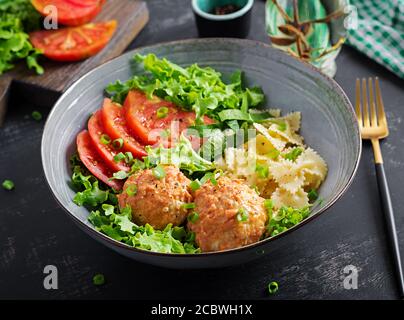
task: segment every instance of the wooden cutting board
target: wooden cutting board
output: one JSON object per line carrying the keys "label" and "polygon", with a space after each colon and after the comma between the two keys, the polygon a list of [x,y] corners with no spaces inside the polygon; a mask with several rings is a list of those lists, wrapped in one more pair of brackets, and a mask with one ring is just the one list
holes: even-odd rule
{"label": "wooden cutting board", "polygon": [[[45,59],[41,59],[41,64],[45,69],[45,73],[39,76],[27,68],[25,62],[18,63],[14,69],[0,76],[0,127],[3,122],[11,89],[15,85],[23,85],[29,93],[29,97],[33,99],[40,94],[53,97],[53,99],[47,99],[54,102],[54,97],[58,97],[62,93],[75,81],[84,74],[99,65],[121,54],[133,40],[148,22],[149,16],[147,6],[145,1],[135,0],[107,0],[100,14],[96,17],[94,21],[105,21],[113,19],[118,21],[118,27],[112,39],[104,49],[94,56],[80,62],[70,63],[66,63],[56,62]],[[30,99],[32,103],[37,102]],[[37,93],[32,95],[33,92]]]}

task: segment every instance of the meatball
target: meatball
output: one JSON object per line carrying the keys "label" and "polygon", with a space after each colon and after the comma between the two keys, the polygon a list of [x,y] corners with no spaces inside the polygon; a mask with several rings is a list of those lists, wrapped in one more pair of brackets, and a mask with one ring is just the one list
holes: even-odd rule
{"label": "meatball", "polygon": [[195,222],[188,221],[188,228],[195,233],[196,241],[203,252],[224,250],[244,246],[258,241],[265,231],[265,226],[268,216],[264,204],[265,199],[261,197],[241,180],[232,180],[226,177],[222,177],[217,180],[217,185],[208,182],[195,192],[195,212],[200,216],[196,219],[189,219]]}
{"label": "meatball", "polygon": [[[164,166],[165,174],[163,178],[159,179],[154,175],[152,169],[148,169],[140,171],[128,178],[124,185],[123,192],[118,196],[119,206],[122,207],[130,206],[132,210],[132,217],[135,224],[142,225],[147,223],[155,228],[161,230],[165,228],[167,224],[171,223],[175,226],[181,225],[187,217],[188,213],[188,209],[184,208],[182,204],[192,202],[192,196],[189,189],[190,180],[175,166]],[[136,190],[135,193],[130,191]]]}

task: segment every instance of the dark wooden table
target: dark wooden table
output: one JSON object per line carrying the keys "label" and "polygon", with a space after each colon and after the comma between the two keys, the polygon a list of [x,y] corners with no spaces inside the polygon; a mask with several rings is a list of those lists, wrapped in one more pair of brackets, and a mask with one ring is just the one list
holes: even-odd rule
{"label": "dark wooden table", "polygon": [[[387,243],[383,215],[380,207],[370,144],[365,143],[362,159],[356,179],[344,197],[321,217],[290,235],[289,246],[275,252],[269,256],[245,265],[225,269],[184,271],[163,269],[134,262],[117,254],[91,239],[77,228],[53,199],[44,179],[40,157],[41,135],[44,121],[36,122],[29,116],[34,109],[46,114],[49,110],[44,107],[30,104],[30,100],[20,101],[14,93],[4,127],[0,129],[0,182],[7,178],[15,182],[17,188],[10,193],[0,188],[0,299],[151,299],[155,298],[184,299],[192,298],[257,299],[398,299],[394,274]],[[404,100],[403,81],[356,51],[345,46],[338,59],[338,71],[336,79],[352,100],[354,96],[354,84],[356,77],[379,76],[388,116],[391,134],[382,147],[396,215],[397,226],[403,255],[404,251],[404,216],[402,212],[404,205],[403,189],[404,173]],[[148,0],[152,20],[130,47],[134,48],[163,41],[197,37],[194,19],[188,0]],[[265,41],[263,2],[257,0],[254,9],[254,19],[249,38]],[[59,275],[59,289],[47,291],[43,286],[43,268],[49,264],[57,266]],[[345,290],[342,284],[343,268],[348,265],[354,265],[359,269],[358,290]],[[267,283],[275,279],[281,285],[278,294],[268,297],[265,290]],[[92,276],[98,272],[103,273],[107,280],[105,286],[97,287],[92,284]]]}

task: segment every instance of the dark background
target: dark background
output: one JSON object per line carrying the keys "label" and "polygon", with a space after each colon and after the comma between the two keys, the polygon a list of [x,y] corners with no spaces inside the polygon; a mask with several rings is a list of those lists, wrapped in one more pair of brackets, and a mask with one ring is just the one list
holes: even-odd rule
{"label": "dark background", "polygon": [[[319,218],[288,236],[288,243],[270,255],[248,264],[225,269],[185,271],[164,269],[137,263],[119,255],[91,239],[76,227],[52,197],[43,176],[40,155],[40,144],[44,120],[37,122],[30,117],[32,110],[40,110],[45,116],[50,110],[31,104],[29,100],[21,101],[14,95],[11,101],[5,124],[0,130],[0,182],[7,178],[15,181],[16,189],[10,192],[0,188],[0,298],[9,299],[211,299],[398,299],[396,284],[386,237],[383,215],[380,207],[370,144],[365,143],[361,162],[357,176],[352,186],[339,202]],[[336,79],[353,102],[356,77],[379,76],[388,117],[391,134],[382,146],[402,251],[404,256],[403,182],[404,178],[404,104],[403,81],[353,49],[345,46],[337,60],[338,68]],[[132,44],[131,49],[164,41],[198,37],[189,0],[148,0],[152,20]],[[264,2],[256,1],[253,14],[253,23],[249,38],[267,42],[264,27]],[[47,291],[43,287],[43,269],[48,263],[57,266],[59,273],[59,289]],[[343,267],[354,264],[359,270],[359,289],[347,290],[342,287]],[[279,282],[280,290],[276,295],[268,296],[265,289],[269,281]],[[103,273],[107,281],[103,287],[93,286],[92,278],[95,273]]]}

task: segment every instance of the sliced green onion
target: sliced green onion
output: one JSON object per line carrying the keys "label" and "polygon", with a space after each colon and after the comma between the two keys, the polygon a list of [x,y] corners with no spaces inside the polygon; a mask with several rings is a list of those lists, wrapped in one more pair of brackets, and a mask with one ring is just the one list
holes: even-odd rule
{"label": "sliced green onion", "polygon": [[113,159],[115,162],[119,162],[125,159],[126,158],[124,154],[121,152],[117,154],[113,157]]}
{"label": "sliced green onion", "polygon": [[248,221],[249,217],[249,213],[244,208],[240,208],[238,212],[236,217],[239,222],[244,222]]}
{"label": "sliced green onion", "polygon": [[132,153],[130,152],[125,152],[125,162],[129,164],[130,163],[132,163],[134,158],[133,157]]}
{"label": "sliced green onion", "polygon": [[162,118],[168,117],[167,116],[169,112],[169,111],[168,107],[159,107],[161,108],[157,109],[156,113],[157,117],[161,119]]}
{"label": "sliced green onion", "polygon": [[265,198],[264,205],[267,210],[268,211],[272,211],[273,207],[273,203],[271,199],[266,199]]}
{"label": "sliced green onion", "polygon": [[111,143],[111,138],[106,134],[102,134],[100,138],[101,143],[105,145],[107,145]]}
{"label": "sliced green onion", "polygon": [[2,186],[5,190],[10,190],[14,189],[15,186],[13,181],[7,179],[3,181]]}
{"label": "sliced green onion", "polygon": [[282,121],[281,120],[278,124],[278,129],[281,131],[286,131],[287,127],[287,126],[286,122]]}
{"label": "sliced green onion", "polygon": [[260,195],[260,192],[258,186],[254,185],[253,187],[252,185],[252,189],[259,195]]}
{"label": "sliced green onion", "polygon": [[161,165],[160,165],[156,166],[156,167],[152,169],[153,175],[158,179],[163,179],[166,175],[166,173],[164,169]]}
{"label": "sliced green onion", "polygon": [[137,194],[137,189],[138,191],[137,185],[133,184],[129,185],[126,189],[126,194],[129,196],[133,196]]}
{"label": "sliced green onion", "polygon": [[311,202],[313,202],[317,200],[318,198],[318,194],[316,190],[315,189],[311,189],[308,193],[308,197]]}
{"label": "sliced green onion", "polygon": [[34,120],[38,121],[42,120],[42,114],[38,111],[33,111],[31,115]]}
{"label": "sliced green onion", "polygon": [[262,164],[257,164],[256,166],[256,170],[255,170],[258,176],[258,177],[263,179],[268,178],[269,174],[269,170],[268,166],[260,165]]}
{"label": "sliced green onion", "polygon": [[197,221],[198,221],[199,217],[199,214],[198,213],[194,211],[195,212],[192,212],[189,216],[188,214],[188,218],[187,218],[189,222],[194,223]]}
{"label": "sliced green onion", "polygon": [[112,143],[113,148],[117,149],[117,150],[122,148],[124,143],[124,140],[121,138],[120,138],[113,140]]}
{"label": "sliced green onion", "polygon": [[145,168],[145,163],[138,159],[134,159],[132,164],[130,173],[132,174],[140,170]]}
{"label": "sliced green onion", "polygon": [[201,186],[201,182],[200,184],[199,180],[195,180],[191,182],[190,185],[191,190],[194,191],[198,190]]}
{"label": "sliced green onion", "polygon": [[291,151],[284,155],[283,156],[285,159],[293,161],[297,161],[295,160],[302,154],[303,150],[302,148],[296,147],[297,148],[293,148]]}
{"label": "sliced green onion", "polygon": [[127,178],[128,177],[128,173],[124,171],[120,170],[122,171],[120,171],[113,173],[113,177],[108,180],[118,179],[116,180],[122,180]]}
{"label": "sliced green onion", "polygon": [[105,282],[105,278],[103,274],[96,274],[93,278],[93,284],[98,286],[99,285],[103,285]]}
{"label": "sliced green onion", "polygon": [[187,209],[194,209],[196,207],[195,203],[185,203],[181,205],[181,208],[189,210]]}
{"label": "sliced green onion", "polygon": [[279,287],[277,282],[273,281],[268,284],[268,291],[270,295],[274,294],[278,291]]}
{"label": "sliced green onion", "polygon": [[280,151],[276,149],[274,149],[269,152],[267,154],[268,157],[273,160],[277,159],[280,154]]}

